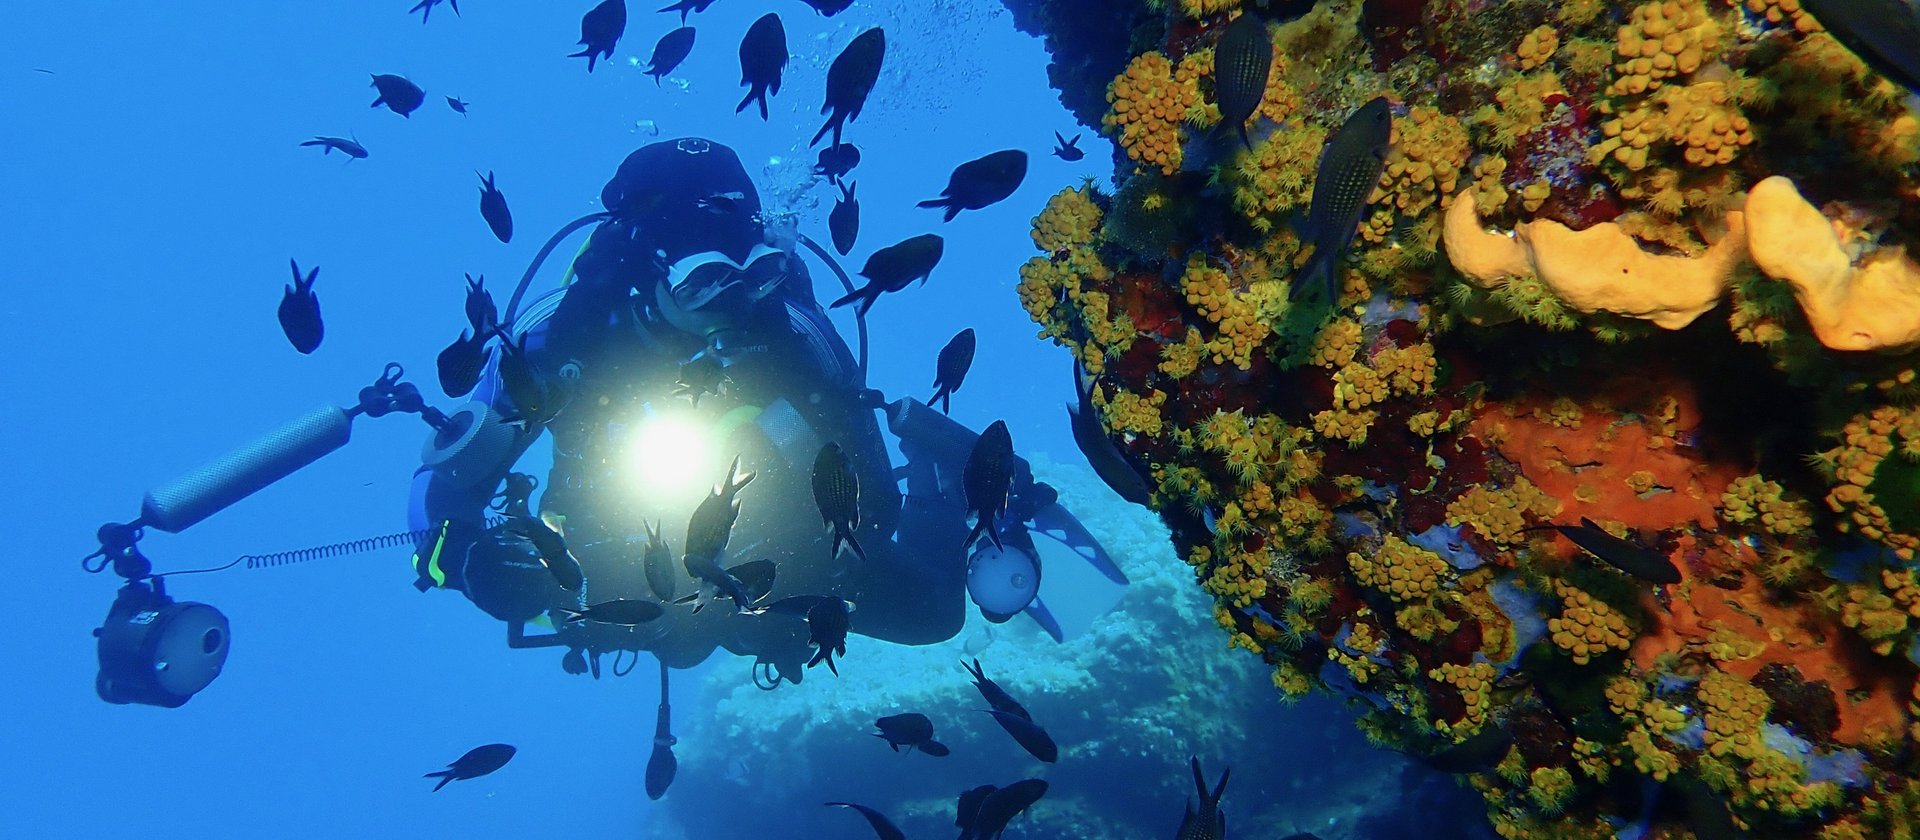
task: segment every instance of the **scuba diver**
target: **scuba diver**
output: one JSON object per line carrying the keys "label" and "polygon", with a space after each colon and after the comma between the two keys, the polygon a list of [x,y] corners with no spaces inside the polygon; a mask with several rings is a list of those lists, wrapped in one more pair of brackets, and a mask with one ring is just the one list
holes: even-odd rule
{"label": "scuba diver", "polygon": [[[814,652],[804,614],[765,607],[787,598],[831,596],[853,604],[849,632],[901,644],[929,645],[954,637],[965,621],[964,591],[996,623],[1027,611],[1058,639],[1060,630],[1037,598],[1041,567],[1030,533],[1053,536],[1120,584],[1127,581],[1097,542],[1018,458],[998,548],[985,538],[971,547],[961,475],[978,435],[912,397],[889,401],[866,384],[866,327],[861,320],[856,357],[819,304],[801,248],[814,254],[849,291],[852,283],[826,253],[777,214],[763,213],[755,187],[731,148],[692,136],[644,146],[628,156],[600,194],[605,211],[574,221],[546,243],[497,320],[494,343],[470,401],[431,440],[413,484],[409,527],[427,532],[414,557],[419,589],[455,589],[508,626],[510,646],[568,648],[563,667],[598,674],[602,654],[650,651],[667,667],[692,668],[720,647],[754,661],[754,682],[764,688],[800,681]],[[738,515],[719,538],[736,602],[731,609],[677,606],[711,581],[688,576],[687,539],[711,544],[713,535],[688,533],[696,506],[723,490]],[[846,455],[858,484],[857,555],[823,526],[810,487],[816,456],[831,444]],[[567,235],[594,226],[561,288],[519,306],[539,265]],[[667,605],[660,617],[632,624],[560,620],[592,604],[641,599]],[[542,433],[552,434],[553,463],[543,482],[513,467]],[[906,463],[895,468],[875,413],[882,411]],[[577,565],[584,582],[570,588],[555,561]],[[556,559],[541,525],[565,537]],[[525,625],[544,621],[555,627],[550,635],[529,635]]]}

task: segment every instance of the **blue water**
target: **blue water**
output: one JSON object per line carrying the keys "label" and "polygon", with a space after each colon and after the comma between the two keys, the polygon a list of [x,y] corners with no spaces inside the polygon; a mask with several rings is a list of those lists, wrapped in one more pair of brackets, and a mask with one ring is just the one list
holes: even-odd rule
{"label": "blue water", "polygon": [[[464,3],[461,17],[442,4],[424,27],[409,3],[184,3],[12,4],[0,16],[0,321],[7,339],[0,390],[8,410],[0,458],[15,520],[4,554],[15,599],[0,662],[10,679],[0,695],[0,836],[285,837],[705,837],[868,836],[852,814],[797,813],[826,799],[944,794],[1039,773],[1080,808],[1114,815],[1139,837],[1171,835],[1189,786],[1183,765],[1209,721],[1157,720],[1159,750],[1122,766],[1093,760],[1042,768],[960,714],[979,703],[943,648],[937,673],[887,672],[899,687],[951,683],[956,742],[990,744],[1000,758],[906,765],[856,730],[793,755],[765,756],[701,721],[747,668],[723,652],[674,683],[683,773],[660,805],[639,792],[657,699],[651,659],[625,680],[566,676],[554,651],[508,651],[500,625],[453,592],[416,593],[405,549],[170,580],[174,596],[218,605],[233,622],[232,658],[214,685],[180,709],[106,705],[93,694],[93,637],[117,581],[79,570],[97,524],[135,517],[142,492],[318,404],[349,404],[388,360],[402,363],[440,407],[433,357],[461,325],[462,272],[484,273],[500,297],[552,229],[598,207],[599,188],[628,151],[657,139],[698,134],[733,146],[761,188],[764,203],[800,211],[804,229],[823,241],[832,188],[806,176],[827,63],[861,29],[887,28],[887,70],[849,134],[866,155],[855,174],[865,218],[850,269],[875,248],[933,229],[947,237],[946,256],[927,285],[884,298],[874,309],[871,384],[891,396],[930,394],[935,352],[963,326],[977,330],[980,350],[952,414],[974,429],[1004,418],[1020,451],[1084,472],[1060,408],[1071,395],[1065,352],[1038,341],[1014,293],[1017,266],[1032,254],[1027,223],[1055,190],[1110,173],[1110,144],[1072,121],[1046,84],[1044,51],[995,2],[863,3],[829,20],[798,3],[725,0],[692,20],[700,33],[691,58],[659,86],[633,66],[676,21],[636,3],[615,57],[590,75],[572,53],[585,3]],[[407,486],[426,430],[414,417],[357,420],[348,447],[180,535],[150,533],[142,548],[165,570],[403,530]],[[1233,653],[1234,685],[1153,684],[1153,692],[1229,692],[1269,740],[1202,761],[1287,769],[1236,774],[1227,809],[1340,838],[1346,819],[1393,801],[1327,795],[1355,775],[1402,772],[1401,762],[1370,753],[1331,701],[1282,707],[1253,658]],[[1013,198],[947,224],[912,203],[939,194],[953,165],[1000,148],[1026,148],[1032,168]],[[769,122],[736,113],[739,37],[769,8],[783,16],[793,57]],[[290,258],[315,266],[328,335],[314,356],[293,353],[274,318]],[[1122,746],[1141,724],[1121,714],[1137,686],[1064,684],[1031,705],[1106,710],[1086,724]],[[1129,603],[1081,571],[1053,597],[1078,634],[1124,618]],[[492,740],[521,748],[506,769],[432,795],[420,775]],[[428,100],[410,119],[370,107],[369,73],[402,73],[425,88]],[[512,245],[495,242],[477,213],[476,170],[495,172],[517,221]],[[1196,590],[1186,588],[1184,643],[1215,652],[1223,642]],[[1174,577],[1187,572],[1152,532],[1109,535]],[[1048,655],[1029,625],[1013,624],[983,658]],[[356,136],[372,156],[355,162],[296,145],[314,135]],[[1068,165],[1048,155],[1053,131],[1085,133],[1086,160]],[[844,671],[887,660],[886,645],[857,638]],[[926,773],[912,790],[845,788],[905,772]],[[854,718],[897,712],[849,695],[838,700]],[[781,799],[759,796],[753,772],[779,775]],[[471,101],[470,117],[447,109],[446,94]],[[1075,504],[1120,506],[1096,491]],[[832,691],[823,673],[804,688]]]}

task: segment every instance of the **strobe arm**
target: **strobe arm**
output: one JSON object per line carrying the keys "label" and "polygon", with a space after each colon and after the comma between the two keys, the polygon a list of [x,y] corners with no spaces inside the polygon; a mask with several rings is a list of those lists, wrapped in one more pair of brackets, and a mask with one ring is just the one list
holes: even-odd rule
{"label": "strobe arm", "polygon": [[381,416],[396,411],[420,414],[429,425],[439,429],[447,425],[446,415],[424,404],[416,386],[399,381],[404,372],[398,363],[389,363],[378,380],[360,391],[358,404],[348,410],[330,405],[318,407],[255,440],[145,494],[139,519],[123,527],[138,529],[149,527],[175,534],[273,484],[338,449],[350,441],[351,421],[356,415]]}

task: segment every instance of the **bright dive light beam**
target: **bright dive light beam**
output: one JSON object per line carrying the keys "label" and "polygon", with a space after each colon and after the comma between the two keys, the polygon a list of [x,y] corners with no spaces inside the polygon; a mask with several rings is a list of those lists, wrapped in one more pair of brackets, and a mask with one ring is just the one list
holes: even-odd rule
{"label": "bright dive light beam", "polygon": [[631,481],[642,494],[657,503],[670,503],[684,500],[704,490],[711,480],[714,445],[710,428],[691,417],[677,412],[655,414],[642,421],[629,444],[627,469]]}

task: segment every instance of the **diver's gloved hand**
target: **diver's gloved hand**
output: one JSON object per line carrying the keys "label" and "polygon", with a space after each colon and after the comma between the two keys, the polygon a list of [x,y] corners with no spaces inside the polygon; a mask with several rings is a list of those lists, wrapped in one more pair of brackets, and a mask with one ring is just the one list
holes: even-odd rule
{"label": "diver's gloved hand", "polygon": [[588,663],[583,649],[577,647],[569,649],[563,657],[562,664],[563,671],[570,675],[578,675],[586,673],[588,669]]}

